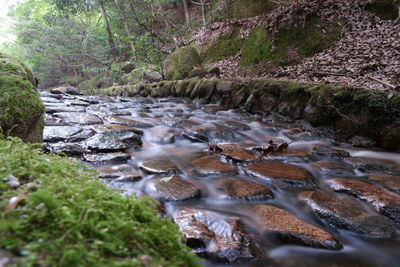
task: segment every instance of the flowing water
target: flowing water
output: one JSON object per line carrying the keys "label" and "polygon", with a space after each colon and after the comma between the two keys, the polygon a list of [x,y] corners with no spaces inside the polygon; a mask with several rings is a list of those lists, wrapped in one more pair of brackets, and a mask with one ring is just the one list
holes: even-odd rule
{"label": "flowing water", "polygon": [[[101,172],[100,178],[113,188],[121,189],[123,194],[155,197],[163,204],[164,216],[173,218],[180,225],[183,232],[192,235],[190,244],[203,259],[202,263],[207,266],[229,265],[238,266],[400,266],[400,154],[355,148],[347,144],[334,141],[327,132],[312,128],[305,123],[295,122],[276,116],[256,116],[240,110],[230,110],[217,105],[209,105],[181,99],[122,98],[57,95],[41,92],[46,109],[45,147],[49,150],[68,153]],[[344,221],[359,222],[355,215],[335,209],[341,219],[329,215],[323,216],[305,202],[302,193],[315,191],[331,195],[355,207],[355,213],[360,209],[374,219],[375,224],[346,229]],[[285,227],[292,223],[302,229],[313,226],[330,234],[340,247],[335,248],[322,245],[309,233],[305,233],[293,226],[289,230]],[[332,181],[338,178],[366,183],[374,187],[363,192],[349,185],[350,190],[337,190]],[[288,212],[283,215],[261,215],[252,208],[258,204],[272,205]],[[380,222],[389,226],[379,234],[371,234]],[[286,164],[252,168],[252,164],[277,162]],[[181,178],[173,188],[163,186],[177,177]],[[210,238],[193,235],[194,231],[212,233]],[[233,249],[224,243],[224,239],[238,242]],[[178,212],[188,208],[193,217],[186,217]],[[178,218],[197,218],[198,222],[192,223]],[[384,212],[382,207],[392,206],[390,214]],[[205,212],[206,215],[193,215],[196,211]],[[253,183],[233,183],[239,180]],[[224,144],[238,144],[233,148]],[[240,227],[234,227],[232,222],[238,223]],[[292,170],[291,166],[299,167]]]}

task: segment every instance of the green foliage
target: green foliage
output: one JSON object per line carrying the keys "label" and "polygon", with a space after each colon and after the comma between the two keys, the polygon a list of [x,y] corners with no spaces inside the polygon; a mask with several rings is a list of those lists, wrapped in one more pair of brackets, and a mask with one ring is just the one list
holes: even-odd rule
{"label": "green foliage", "polygon": [[201,54],[202,58],[204,58],[205,62],[214,62],[237,54],[240,52],[243,42],[240,38],[240,28],[236,28],[231,31],[219,37],[216,41],[212,42],[209,46],[204,49]]}
{"label": "green foliage", "polygon": [[184,78],[188,75],[195,65],[201,64],[201,59],[195,47],[187,46],[187,47],[183,47],[177,50],[168,57],[166,61],[166,65],[165,78],[168,80],[176,80]]}
{"label": "green foliage", "polygon": [[[196,258],[182,242],[182,237],[177,228],[170,220],[160,218],[156,213],[154,201],[149,199],[137,199],[132,196],[123,196],[117,192],[107,189],[105,185],[95,177],[95,172],[72,160],[42,153],[34,146],[25,144],[17,138],[0,139],[0,209],[4,210],[11,197],[27,196],[16,208],[1,213],[0,228],[0,248],[11,251],[18,257],[20,266],[144,266],[140,258],[146,256],[150,259],[150,266],[196,266]],[[18,188],[10,188],[7,183],[9,175],[15,176],[21,184]]]}

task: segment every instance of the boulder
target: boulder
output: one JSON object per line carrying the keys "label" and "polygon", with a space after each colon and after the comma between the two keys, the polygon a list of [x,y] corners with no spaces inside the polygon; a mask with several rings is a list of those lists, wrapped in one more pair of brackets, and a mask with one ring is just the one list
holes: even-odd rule
{"label": "boulder", "polygon": [[154,70],[155,69],[145,67],[141,67],[131,71],[130,73],[126,74],[123,78],[127,84],[134,84],[146,82],[157,82],[162,80],[162,76],[159,72]]}
{"label": "boulder", "polygon": [[192,70],[195,65],[201,64],[201,59],[195,47],[187,46],[179,49],[175,51],[175,52],[168,56],[165,63],[165,79],[170,80],[178,80],[187,77]]}
{"label": "boulder", "polygon": [[83,95],[83,93],[79,90],[76,88],[72,86],[63,86],[59,87],[53,88],[50,90],[50,93],[55,94],[62,94],[79,95]]}
{"label": "boulder", "polygon": [[19,60],[6,55],[0,52],[0,129],[3,134],[16,136],[27,142],[42,142],[42,138],[44,123],[44,107],[40,99],[38,94],[34,88],[35,81],[31,71],[26,65]]}

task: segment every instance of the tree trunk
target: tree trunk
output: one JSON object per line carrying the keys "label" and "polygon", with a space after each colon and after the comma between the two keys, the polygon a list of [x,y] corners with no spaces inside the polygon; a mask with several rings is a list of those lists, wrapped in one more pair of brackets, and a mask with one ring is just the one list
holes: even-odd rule
{"label": "tree trunk", "polygon": [[114,0],[116,5],[117,10],[120,18],[124,26],[124,28],[128,37],[129,41],[128,41],[132,51],[133,58],[137,61],[136,54],[136,48],[132,40],[132,34],[129,28],[129,26],[127,22],[127,20],[121,8],[121,6],[119,0]]}
{"label": "tree trunk", "polygon": [[190,15],[188,11],[187,0],[182,0],[184,9],[185,18],[186,26],[189,28],[187,29],[191,29],[190,20]]}
{"label": "tree trunk", "polygon": [[206,22],[205,11],[205,2],[204,0],[200,0],[201,4],[201,8],[202,18],[203,26],[206,26]]}
{"label": "tree trunk", "polygon": [[109,23],[108,16],[104,7],[103,3],[100,4],[100,9],[102,17],[104,21],[107,34],[107,38],[110,48],[111,54],[114,58],[117,57],[117,50],[114,41],[113,36]]}

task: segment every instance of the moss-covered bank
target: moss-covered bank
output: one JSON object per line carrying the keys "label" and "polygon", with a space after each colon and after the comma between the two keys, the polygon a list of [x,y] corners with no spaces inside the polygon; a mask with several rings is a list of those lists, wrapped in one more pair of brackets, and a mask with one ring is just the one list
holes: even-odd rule
{"label": "moss-covered bank", "polygon": [[8,56],[4,54],[0,53],[0,130],[5,134],[17,136],[28,142],[41,142],[44,123],[43,121],[44,107],[37,93],[33,87],[34,79],[32,73],[27,66],[17,59]]}
{"label": "moss-covered bank", "polygon": [[341,87],[319,84],[313,84],[257,79],[244,82],[237,80],[201,80],[193,78],[188,80],[166,81],[157,83],[128,86],[114,87],[92,92],[114,95],[133,96],[139,95],[144,97],[148,96],[159,97],[175,96],[182,97],[199,98],[207,102],[220,102],[226,106],[234,108],[243,107],[251,113],[263,112],[267,113],[276,112],[295,119],[305,119],[315,126],[331,127],[342,138],[349,139],[355,135],[364,136],[376,141],[378,145],[393,151],[400,151],[400,114],[399,95],[389,100],[386,92],[352,87]]}
{"label": "moss-covered bank", "polygon": [[109,189],[95,177],[95,173],[79,163],[53,155],[43,154],[32,145],[24,144],[19,138],[0,138],[0,212],[0,249],[12,252],[18,265],[23,266],[195,266],[196,258],[182,242],[182,237],[176,225],[169,220],[160,218],[156,213],[154,201],[149,199],[137,199],[133,196],[127,197]]}

